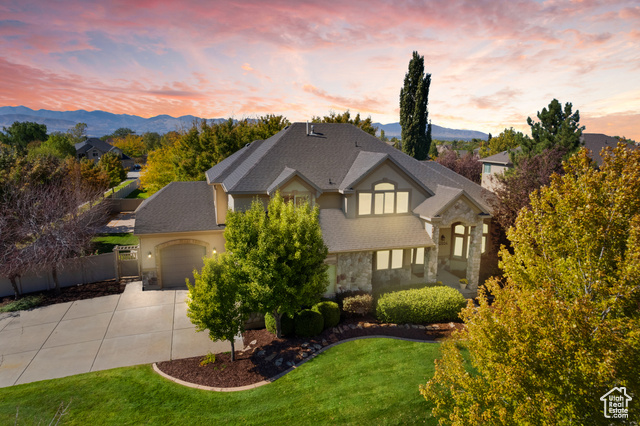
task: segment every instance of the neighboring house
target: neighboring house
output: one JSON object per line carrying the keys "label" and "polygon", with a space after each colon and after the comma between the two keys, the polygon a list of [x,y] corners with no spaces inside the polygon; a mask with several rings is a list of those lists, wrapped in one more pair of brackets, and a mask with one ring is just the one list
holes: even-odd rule
{"label": "neighboring house", "polygon": [[[513,168],[514,166],[509,157],[509,151],[503,151],[503,152],[481,159],[483,165],[482,182],[481,184],[483,188],[493,191],[497,183],[494,176],[503,173],[507,169]],[[615,148],[619,142],[617,138],[602,134],[590,133],[583,133],[581,137],[581,141],[585,148],[591,151],[591,157],[600,167],[603,161],[600,154],[602,150],[607,147]]]}
{"label": "neighboring house", "polygon": [[509,153],[508,151],[504,151],[497,154],[481,159],[483,165],[481,186],[493,192],[498,183],[495,178],[496,175],[504,173],[507,169],[513,168],[513,164],[510,159]]}
{"label": "neighboring house", "polygon": [[320,208],[319,220],[325,243],[328,247],[329,283],[327,295],[346,290],[370,291],[375,288],[410,283],[443,281],[451,285],[465,276],[473,293],[477,289],[481,259],[489,229],[491,214],[486,198],[493,195],[474,183],[435,162],[420,162],[350,124],[319,123],[309,128],[303,123],[295,123],[268,139],[250,143],[206,172],[207,182],[173,182],[145,201],[136,211],[135,235],[140,238],[141,270],[145,287],[184,286],[185,278],[202,265],[202,257],[224,251],[224,226],[228,210],[247,210],[255,198],[265,205],[278,190],[285,199],[295,203],[306,201]]}
{"label": "neighboring house", "polygon": [[114,152],[121,160],[123,167],[130,170],[134,168],[134,160],[123,153],[119,148],[112,146],[112,145],[97,138],[90,138],[85,141],[75,144],[76,154],[77,159],[87,158],[97,163],[103,155],[108,152]]}

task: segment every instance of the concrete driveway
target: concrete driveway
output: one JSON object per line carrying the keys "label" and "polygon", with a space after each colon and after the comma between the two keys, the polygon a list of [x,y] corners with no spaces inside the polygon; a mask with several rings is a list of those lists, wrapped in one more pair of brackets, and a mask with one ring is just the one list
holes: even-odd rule
{"label": "concrete driveway", "polygon": [[[142,291],[142,282],[129,283],[122,294],[54,305],[27,311],[0,314],[0,387],[68,376],[87,372],[203,355],[208,352],[217,353],[231,350],[229,342],[211,342],[207,332],[196,333],[195,328],[186,315],[186,290],[172,290]],[[242,347],[242,341],[239,337],[235,347]]]}

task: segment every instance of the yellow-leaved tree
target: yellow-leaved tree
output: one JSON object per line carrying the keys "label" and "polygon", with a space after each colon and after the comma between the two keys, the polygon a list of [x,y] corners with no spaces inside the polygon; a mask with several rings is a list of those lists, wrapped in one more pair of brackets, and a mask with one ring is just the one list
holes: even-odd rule
{"label": "yellow-leaved tree", "polygon": [[626,422],[639,422],[640,412],[640,151],[619,146],[614,150],[603,151],[604,162],[599,170],[584,150],[566,162],[564,176],[553,175],[550,185],[531,194],[531,207],[520,212],[515,225],[508,233],[514,252],[501,251],[501,266],[505,272],[506,282],[489,281],[486,286],[495,297],[491,306],[483,293],[480,297],[480,307],[469,306],[461,312],[467,328],[455,340],[443,344],[443,357],[436,362],[436,374],[419,392],[434,405],[432,413],[442,424],[463,425],[498,424],[610,424],[611,418],[604,417],[602,396],[614,387],[626,387],[627,394],[633,398]]}

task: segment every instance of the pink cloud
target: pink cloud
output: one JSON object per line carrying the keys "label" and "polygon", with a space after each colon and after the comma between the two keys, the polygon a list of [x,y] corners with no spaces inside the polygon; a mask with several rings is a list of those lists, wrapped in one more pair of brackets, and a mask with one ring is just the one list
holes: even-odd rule
{"label": "pink cloud", "polygon": [[471,97],[470,101],[473,106],[480,109],[484,109],[501,108],[505,106],[513,104],[516,97],[522,94],[521,90],[508,88],[504,88],[493,94],[493,95],[477,97]]}
{"label": "pink cloud", "polygon": [[332,108],[353,110],[357,112],[372,113],[383,113],[386,107],[386,101],[383,101],[366,96],[362,99],[353,99],[336,95],[332,95],[321,89],[309,84],[306,84],[302,86],[303,91],[314,95],[326,101],[330,102]]}
{"label": "pink cloud", "polygon": [[612,136],[624,136],[634,140],[640,142],[640,128],[637,126],[640,121],[640,113],[630,112],[621,112],[599,116],[581,115],[581,122],[586,128],[585,132],[592,133],[603,133]]}

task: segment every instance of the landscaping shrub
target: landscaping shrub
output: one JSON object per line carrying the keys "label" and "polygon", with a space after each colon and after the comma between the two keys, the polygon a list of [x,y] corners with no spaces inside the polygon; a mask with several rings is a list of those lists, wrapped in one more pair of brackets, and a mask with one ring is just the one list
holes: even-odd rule
{"label": "landscaping shrub", "polygon": [[363,294],[345,298],[343,301],[343,311],[350,314],[365,315],[373,311],[373,299],[372,295],[368,294]]}
{"label": "landscaping shrub", "polygon": [[324,328],[324,320],[322,315],[318,312],[309,309],[305,309],[298,313],[295,318],[295,334],[300,337],[312,337],[321,333]]}
{"label": "landscaping shrub", "polygon": [[325,329],[336,326],[340,321],[340,309],[337,303],[330,301],[324,301],[320,302],[313,306],[312,310],[318,312],[323,316]]}
{"label": "landscaping shrub", "polygon": [[[294,320],[288,314],[284,314],[281,319],[281,330],[283,336],[289,336],[293,335],[294,329]],[[265,327],[271,334],[276,334],[276,323],[275,319],[271,313],[265,315]]]}
{"label": "landscaping shrub", "polygon": [[394,292],[381,295],[377,302],[376,314],[379,321],[394,323],[420,323],[437,322],[458,319],[458,314],[467,302],[458,290],[444,286],[440,287],[428,287],[420,289]]}
{"label": "landscaping shrub", "polygon": [[11,312],[23,310],[28,310],[33,308],[38,307],[44,298],[42,295],[30,295],[14,301],[0,308],[0,312]]}
{"label": "landscaping shrub", "polygon": [[359,290],[345,290],[347,291],[337,292],[335,295],[335,301],[339,306],[342,311],[343,309],[343,302],[345,298],[360,295],[368,294],[367,292]]}

